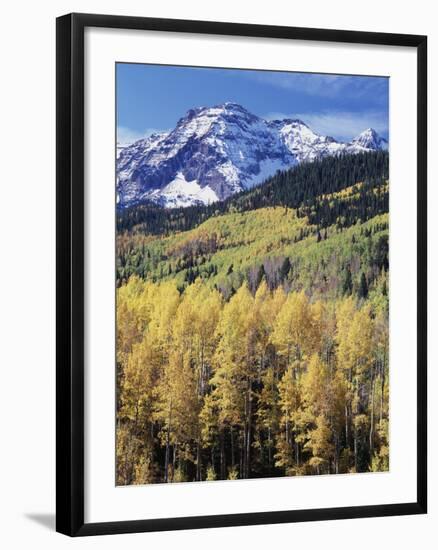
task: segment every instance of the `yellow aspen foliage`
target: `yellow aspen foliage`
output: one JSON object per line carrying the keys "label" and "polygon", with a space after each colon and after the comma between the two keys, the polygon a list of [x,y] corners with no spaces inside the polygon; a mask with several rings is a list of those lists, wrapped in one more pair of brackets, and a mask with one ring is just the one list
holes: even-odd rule
{"label": "yellow aspen foliage", "polygon": [[294,458],[296,463],[298,458],[294,444],[294,437],[299,431],[299,427],[300,410],[302,403],[302,396],[301,385],[296,375],[302,366],[299,361],[294,361],[287,369],[278,385],[279,391],[279,404],[281,412],[280,421],[280,432],[277,439],[276,467],[284,468],[286,473],[291,474],[293,472]]}
{"label": "yellow aspen foliage", "polygon": [[253,296],[244,283],[228,300],[199,277],[182,290],[171,280],[158,283],[146,282],[135,276],[117,290],[117,485],[273,476],[280,475],[330,474],[364,471],[383,471],[389,469],[389,393],[388,348],[389,332],[387,310],[377,307],[369,300],[355,300],[352,296],[336,301],[311,300],[304,292],[287,292],[281,287],[271,291],[263,279]]}
{"label": "yellow aspen foliage", "polygon": [[293,359],[300,359],[305,355],[311,351],[315,335],[314,323],[309,301],[303,290],[301,293],[290,293],[287,297],[278,314],[275,321],[274,328],[271,338],[272,343],[277,347],[279,355],[285,357],[288,365]]}
{"label": "yellow aspen foliage", "polygon": [[312,456],[309,461],[309,465],[315,468],[318,474],[323,473],[329,473],[328,468],[329,461],[333,454],[332,434],[328,420],[324,415],[320,414],[315,418],[315,428],[309,431],[308,436],[308,440],[304,447],[312,452]]}
{"label": "yellow aspen foliage", "polygon": [[331,399],[330,392],[330,383],[329,370],[327,364],[323,362],[317,354],[313,354],[310,358],[306,373],[303,376],[301,382],[302,396],[306,409],[310,412],[313,417],[317,417],[321,415],[328,416],[330,412]]}

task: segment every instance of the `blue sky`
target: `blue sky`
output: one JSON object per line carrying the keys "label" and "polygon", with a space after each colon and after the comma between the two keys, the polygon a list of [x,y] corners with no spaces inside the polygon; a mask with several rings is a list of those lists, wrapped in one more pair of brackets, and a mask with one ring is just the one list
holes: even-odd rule
{"label": "blue sky", "polygon": [[128,143],[157,131],[173,129],[178,121],[191,107],[210,106],[229,101],[239,103],[255,114],[265,118],[300,118],[316,131],[340,140],[350,140],[367,127],[372,127],[388,139],[388,122],[389,80],[384,77],[355,76],[226,69],[217,69],[118,63],[116,67],[118,141]]}

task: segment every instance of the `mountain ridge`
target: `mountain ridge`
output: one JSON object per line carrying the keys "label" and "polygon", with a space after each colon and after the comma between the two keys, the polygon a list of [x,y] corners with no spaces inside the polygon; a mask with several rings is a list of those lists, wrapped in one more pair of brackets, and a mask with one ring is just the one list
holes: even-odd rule
{"label": "mountain ridge", "polygon": [[199,107],[191,109],[177,123],[176,127],[169,132],[155,133],[119,150],[117,161],[117,194],[118,206],[122,208],[149,202],[166,207],[184,207],[199,204],[208,204],[225,199],[243,190],[252,188],[280,170],[284,170],[305,162],[309,162],[329,156],[349,154],[387,149],[387,141],[371,128],[365,130],[350,142],[340,142],[329,136],[324,136],[314,132],[303,120],[291,118],[269,121],[255,115],[237,103],[229,102],[209,107]]}

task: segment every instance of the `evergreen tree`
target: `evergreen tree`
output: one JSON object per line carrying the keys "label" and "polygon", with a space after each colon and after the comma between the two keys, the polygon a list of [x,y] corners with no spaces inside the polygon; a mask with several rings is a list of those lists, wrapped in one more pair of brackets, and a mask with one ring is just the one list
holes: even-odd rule
{"label": "evergreen tree", "polygon": [[351,271],[349,266],[347,266],[344,273],[343,290],[343,294],[346,295],[350,295],[352,292],[353,288],[353,284]]}
{"label": "evergreen tree", "polygon": [[359,298],[366,299],[368,295],[368,285],[366,277],[364,273],[362,271],[361,275],[359,287],[358,292]]}

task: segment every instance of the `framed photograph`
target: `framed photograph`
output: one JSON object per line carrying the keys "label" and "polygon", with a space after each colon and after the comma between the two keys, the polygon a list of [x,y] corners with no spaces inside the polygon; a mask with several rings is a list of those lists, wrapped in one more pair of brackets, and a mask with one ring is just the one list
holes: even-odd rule
{"label": "framed photograph", "polygon": [[81,14],[70,14],[57,19],[57,531],[74,536],[427,513],[426,381],[426,77],[426,36]]}

